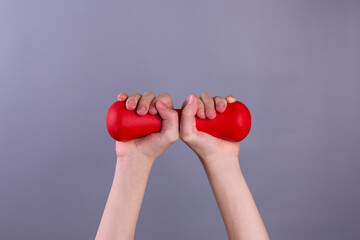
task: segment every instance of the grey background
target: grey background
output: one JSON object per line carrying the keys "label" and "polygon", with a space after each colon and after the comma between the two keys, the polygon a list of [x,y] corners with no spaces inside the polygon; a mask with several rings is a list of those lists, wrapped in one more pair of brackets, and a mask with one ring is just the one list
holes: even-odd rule
{"label": "grey background", "polygon": [[[180,107],[186,96],[191,93],[209,92],[215,95],[233,94],[248,106],[253,115],[253,125],[249,137],[241,143],[240,163],[268,230],[272,239],[359,239],[360,165],[360,107],[360,1],[309,1],[269,0],[249,1],[221,0],[172,1],[158,0],[148,1],[22,0],[0,0],[0,239],[94,239],[111,184],[115,165],[114,141],[106,134],[105,119],[107,109],[120,92],[135,93],[150,90],[158,94],[165,91],[172,95],[176,107]],[[195,155],[179,140],[157,160],[152,170],[138,224],[136,239],[226,239],[226,232],[205,174]]]}

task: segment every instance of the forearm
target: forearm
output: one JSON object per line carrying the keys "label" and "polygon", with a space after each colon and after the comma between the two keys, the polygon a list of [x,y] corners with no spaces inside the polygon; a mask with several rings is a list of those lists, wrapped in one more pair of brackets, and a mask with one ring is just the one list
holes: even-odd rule
{"label": "forearm", "polygon": [[221,213],[230,240],[239,239],[269,239],[267,232],[247,184],[241,171],[237,157],[228,157],[225,159],[214,159],[201,162],[210,164],[203,164],[208,177]]}
{"label": "forearm", "polygon": [[134,239],[136,225],[144,195],[147,182],[151,169],[153,161],[141,159],[121,158],[122,159],[117,159],[116,168],[113,182],[105,208],[96,237],[96,239],[106,240],[111,239]]}

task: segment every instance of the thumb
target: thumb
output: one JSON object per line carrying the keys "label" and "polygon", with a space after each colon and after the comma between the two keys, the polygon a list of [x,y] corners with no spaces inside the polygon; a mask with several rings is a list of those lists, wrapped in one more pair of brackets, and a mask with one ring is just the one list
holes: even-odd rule
{"label": "thumb", "polygon": [[184,107],[181,114],[180,123],[180,135],[183,140],[186,141],[190,140],[197,132],[196,125],[195,117],[197,110],[198,100],[196,95],[192,94],[190,95],[189,95],[184,103]]}
{"label": "thumb", "polygon": [[173,109],[169,107],[163,102],[160,100],[156,102],[155,106],[159,114],[162,119],[162,128],[160,133],[166,133],[166,135],[169,139],[170,140],[174,139],[175,141],[178,137],[178,127],[179,129],[178,113]]}

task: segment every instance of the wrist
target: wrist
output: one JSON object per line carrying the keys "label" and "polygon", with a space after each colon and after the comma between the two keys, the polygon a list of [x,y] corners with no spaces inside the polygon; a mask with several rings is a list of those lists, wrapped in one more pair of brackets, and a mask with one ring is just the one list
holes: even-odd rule
{"label": "wrist", "polygon": [[208,145],[208,146],[197,149],[198,148],[192,148],[199,158],[203,163],[204,164],[212,164],[212,163],[220,161],[222,164],[223,160],[221,159],[227,159],[232,160],[236,159],[236,163],[238,158],[240,150],[240,146],[239,143],[235,143],[224,141],[220,141],[219,143],[213,144]]}
{"label": "wrist", "polygon": [[155,158],[151,158],[139,155],[128,155],[126,156],[117,156],[116,163],[117,166],[120,166],[124,168],[151,168],[155,160]]}
{"label": "wrist", "polygon": [[213,156],[208,156],[204,158],[200,157],[199,157],[203,165],[206,172],[210,172],[208,171],[215,172],[222,172],[230,170],[240,170],[239,160],[237,155],[211,155]]}
{"label": "wrist", "polygon": [[145,158],[137,156],[137,157],[128,156],[126,157],[117,157],[116,164],[115,175],[114,180],[118,179],[119,178],[134,179],[134,180],[138,178],[146,178],[149,176],[152,166],[154,162],[154,159]]}

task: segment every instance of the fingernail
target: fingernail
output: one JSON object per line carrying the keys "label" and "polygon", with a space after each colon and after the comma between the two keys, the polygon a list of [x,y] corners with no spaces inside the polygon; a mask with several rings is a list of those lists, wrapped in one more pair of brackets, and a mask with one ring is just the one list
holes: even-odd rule
{"label": "fingernail", "polygon": [[194,98],[193,95],[190,95],[190,96],[187,103],[190,104],[192,104],[194,102]]}
{"label": "fingernail", "polygon": [[205,114],[204,110],[202,110],[199,112],[201,116],[205,116]]}
{"label": "fingernail", "polygon": [[219,104],[218,103],[217,108],[224,108],[224,105],[223,104]]}
{"label": "fingernail", "polygon": [[159,107],[163,109],[167,108],[166,107],[166,105],[161,101],[159,101]]}
{"label": "fingernail", "polygon": [[228,98],[228,102],[235,102],[237,100],[233,97],[228,97],[227,100]]}
{"label": "fingernail", "polygon": [[128,102],[128,109],[131,110],[135,108],[135,102],[131,100]]}
{"label": "fingernail", "polygon": [[138,108],[138,112],[141,113],[145,113],[146,111],[146,109],[143,105],[139,110]]}
{"label": "fingernail", "polygon": [[209,109],[208,114],[211,118],[214,117],[215,117],[215,111],[214,110],[210,110]]}

